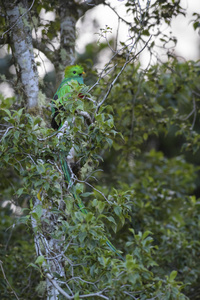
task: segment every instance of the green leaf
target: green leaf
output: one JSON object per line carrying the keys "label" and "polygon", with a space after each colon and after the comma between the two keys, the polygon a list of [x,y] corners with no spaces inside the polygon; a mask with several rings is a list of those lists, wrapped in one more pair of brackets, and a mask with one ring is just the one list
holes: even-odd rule
{"label": "green leaf", "polygon": [[122,210],[120,206],[116,206],[115,208],[114,206],[114,211],[118,217],[119,216],[120,216],[122,212]]}
{"label": "green leaf", "polygon": [[74,299],[77,300],[81,299],[79,297],[79,292],[76,292],[75,296],[74,294]]}
{"label": "green leaf", "polygon": [[109,138],[106,137],[106,142],[108,143],[109,147],[111,147],[113,143],[113,140]]}
{"label": "green leaf", "polygon": [[177,270],[176,272],[175,270],[171,272],[169,278],[170,281],[174,281],[174,279],[175,279],[177,275]]}
{"label": "green leaf", "polygon": [[81,183],[77,183],[76,186],[76,190],[78,193],[82,193],[84,188],[84,185]]}
{"label": "green leaf", "polygon": [[80,232],[78,236],[81,243],[83,243],[83,242],[87,236],[87,233],[85,232]]}
{"label": "green leaf", "polygon": [[45,260],[44,256],[38,256],[35,262],[35,264],[37,264],[41,266]]}
{"label": "green leaf", "polygon": [[129,254],[127,255],[126,256],[126,268],[129,270],[133,270],[134,269],[136,265],[133,259],[133,256]]}
{"label": "green leaf", "polygon": [[145,231],[142,236],[143,241],[148,235],[152,234],[152,232],[150,231]]}
{"label": "green leaf", "polygon": [[31,263],[27,266],[30,267],[31,266],[32,267],[39,271],[40,271],[40,268],[36,265],[32,263]]}
{"label": "green leaf", "polygon": [[15,139],[18,140],[20,135],[19,131],[15,131],[14,134]]}
{"label": "green leaf", "polygon": [[94,192],[87,192],[83,193],[79,196],[84,197],[88,197],[94,194],[92,193]]}
{"label": "green leaf", "polygon": [[90,222],[92,220],[93,216],[93,215],[90,211],[86,216],[85,218],[87,222]]}
{"label": "green leaf", "polygon": [[7,109],[0,109],[3,111],[11,118],[12,117],[10,111]]}
{"label": "green leaf", "polygon": [[38,218],[36,219],[40,219],[43,213],[43,210],[42,205],[37,205],[33,210],[33,212],[31,212],[32,216]]}
{"label": "green leaf", "polygon": [[148,134],[146,133],[143,134],[143,139],[146,141],[148,138]]}
{"label": "green leaf", "polygon": [[24,190],[24,188],[19,188],[21,189],[18,189],[16,193],[17,193],[18,196],[21,196]]}

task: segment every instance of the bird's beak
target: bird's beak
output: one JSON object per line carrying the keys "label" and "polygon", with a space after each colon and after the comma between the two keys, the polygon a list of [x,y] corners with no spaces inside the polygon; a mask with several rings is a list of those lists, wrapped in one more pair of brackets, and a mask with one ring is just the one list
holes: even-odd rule
{"label": "bird's beak", "polygon": [[85,73],[83,70],[82,74],[84,75]]}

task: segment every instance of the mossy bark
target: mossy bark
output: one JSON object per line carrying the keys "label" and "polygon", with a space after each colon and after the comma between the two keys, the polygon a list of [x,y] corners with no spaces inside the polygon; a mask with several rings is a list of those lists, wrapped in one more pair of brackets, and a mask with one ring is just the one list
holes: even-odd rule
{"label": "mossy bark", "polygon": [[38,102],[38,92],[39,90],[37,69],[34,57],[31,28],[30,24],[28,20],[28,15],[29,9],[26,1],[18,2],[17,6],[13,0],[9,0],[7,1],[3,1],[3,6],[5,10],[6,17],[7,23],[7,32],[9,36],[9,44],[11,45],[13,57],[14,57],[16,66],[17,74],[20,80],[20,87],[18,90],[25,100],[26,105],[29,109],[37,106]]}

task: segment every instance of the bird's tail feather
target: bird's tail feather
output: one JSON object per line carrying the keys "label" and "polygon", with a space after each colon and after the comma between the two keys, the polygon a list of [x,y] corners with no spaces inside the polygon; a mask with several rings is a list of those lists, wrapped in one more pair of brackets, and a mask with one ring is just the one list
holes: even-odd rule
{"label": "bird's tail feather", "polygon": [[[75,200],[82,213],[87,214],[88,214],[88,211],[86,210],[84,205],[80,197],[77,193],[74,185],[73,184],[71,176],[71,171],[66,160],[65,155],[62,151],[59,155],[61,165],[64,175],[65,181],[66,181]],[[106,237],[106,243],[111,250],[115,253],[123,260],[125,260],[124,259],[117,249],[114,246]]]}

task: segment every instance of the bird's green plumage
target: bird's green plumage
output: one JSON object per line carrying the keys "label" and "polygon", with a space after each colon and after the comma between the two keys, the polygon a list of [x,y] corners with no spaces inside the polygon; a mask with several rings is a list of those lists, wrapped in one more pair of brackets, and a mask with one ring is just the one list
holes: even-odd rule
{"label": "bird's green plumage", "polygon": [[[84,74],[83,68],[81,66],[77,65],[73,66],[69,66],[65,68],[65,76],[63,80],[59,86],[53,98],[55,102],[56,101],[58,106],[62,109],[63,101],[67,101],[70,97],[71,88],[70,83],[72,80],[76,82],[80,85],[84,83],[82,75]],[[56,118],[57,115],[59,114],[58,109],[55,105],[56,104],[52,104],[51,110],[53,115],[52,122],[51,124],[54,129],[58,129],[60,127],[61,123],[57,123]]]}
{"label": "bird's green plumage", "polygon": [[[77,65],[75,66],[69,66],[65,68],[65,77],[58,88],[53,98],[55,101],[59,101],[59,102],[62,107],[63,102],[68,100],[70,96],[71,88],[69,83],[73,80],[80,84],[80,85],[84,83],[82,75],[84,74],[83,68],[81,66]],[[71,170],[66,159],[66,156],[64,152],[60,152],[59,157],[62,168],[64,174],[65,180],[69,187],[77,206],[78,206],[82,213],[86,214],[88,213],[79,195],[77,194],[76,189],[72,181],[71,174]],[[54,129],[58,129],[63,126],[60,122],[58,125],[55,119],[58,113],[54,105],[52,105],[52,112],[53,116],[52,121],[52,126]],[[106,243],[112,251],[116,253],[123,261],[124,259],[118,251],[106,237],[105,236]]]}
{"label": "bird's green plumage", "polygon": [[56,94],[58,97],[59,98],[64,97],[62,98],[68,97],[71,90],[70,85],[69,87],[69,82],[73,80],[77,81],[80,84],[84,84],[82,75],[84,74],[83,68],[77,65],[75,66],[69,66],[65,68],[65,77],[58,88],[54,96],[54,98]]}

